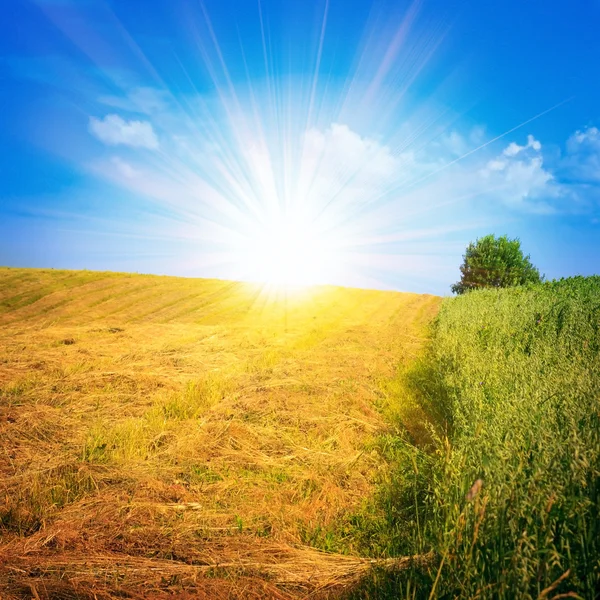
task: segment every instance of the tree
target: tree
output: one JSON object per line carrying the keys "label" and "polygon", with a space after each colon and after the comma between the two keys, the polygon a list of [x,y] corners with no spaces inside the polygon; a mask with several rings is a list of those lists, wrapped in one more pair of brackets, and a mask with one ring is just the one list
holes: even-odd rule
{"label": "tree", "polygon": [[496,237],[492,235],[487,235],[469,244],[466,250],[463,263],[460,269],[462,275],[461,280],[452,286],[452,291],[457,294],[462,294],[473,289],[510,287],[522,285],[529,283],[540,283],[544,278],[540,274],[538,269],[531,264],[529,255],[524,256],[519,239],[510,239],[506,236]]}

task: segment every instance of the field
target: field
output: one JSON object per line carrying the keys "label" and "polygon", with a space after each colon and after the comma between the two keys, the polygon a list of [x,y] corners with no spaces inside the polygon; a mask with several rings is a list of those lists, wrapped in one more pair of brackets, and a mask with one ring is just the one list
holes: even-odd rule
{"label": "field", "polygon": [[105,273],[0,269],[0,597],[11,599],[60,600],[126,598],[275,598],[416,599],[451,598],[556,600],[600,597],[600,277],[575,278],[514,289],[477,291],[455,298],[325,287],[279,293],[242,283]]}
{"label": "field", "polygon": [[[323,287],[283,296],[241,283],[107,273],[0,269],[0,595],[4,598],[66,599],[145,598],[319,598],[351,588],[357,577],[371,569],[358,537],[340,525],[363,513],[392,466],[377,441],[394,430],[404,390],[398,375],[422,349],[428,324],[439,308],[439,297]],[[417,417],[406,419],[406,427],[416,441],[427,434]],[[418,407],[406,402],[406,415],[418,415]]]}
{"label": "field", "polygon": [[600,277],[579,277],[522,288],[477,291],[442,303],[427,350],[406,374],[407,384],[430,423],[431,442],[414,445],[400,433],[387,444],[392,476],[379,493],[388,515],[378,528],[365,519],[365,545],[385,545],[394,554],[434,551],[439,562],[438,569],[414,570],[396,579],[384,577],[374,580],[370,597],[363,592],[357,597],[468,598],[513,599],[600,598]]}

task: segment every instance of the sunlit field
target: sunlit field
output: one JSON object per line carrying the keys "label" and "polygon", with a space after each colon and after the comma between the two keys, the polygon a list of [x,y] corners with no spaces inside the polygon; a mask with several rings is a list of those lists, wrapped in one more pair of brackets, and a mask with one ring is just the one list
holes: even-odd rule
{"label": "sunlit field", "polygon": [[597,277],[570,279],[503,290],[479,290],[457,298],[332,287],[308,287],[81,271],[27,270],[0,268],[0,597],[12,600],[59,600],[135,598],[343,598],[347,600],[461,598],[596,598],[600,583],[600,367],[600,281]]}
{"label": "sunlit field", "polygon": [[[370,557],[361,557],[356,534],[340,534],[339,525],[364,510],[390,466],[375,442],[392,427],[388,407],[402,405],[397,368],[408,365],[423,347],[429,323],[441,301],[433,296],[329,287],[295,288],[206,280],[77,271],[0,269],[0,563],[0,595],[4,598],[277,598],[324,597],[347,590],[371,568]],[[424,434],[414,421],[414,439]]]}

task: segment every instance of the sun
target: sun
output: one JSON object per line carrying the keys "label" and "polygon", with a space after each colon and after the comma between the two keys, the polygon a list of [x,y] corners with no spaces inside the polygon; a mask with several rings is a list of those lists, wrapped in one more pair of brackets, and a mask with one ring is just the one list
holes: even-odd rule
{"label": "sun", "polygon": [[320,231],[314,224],[297,217],[280,216],[256,227],[247,238],[244,258],[246,278],[276,287],[291,287],[312,285],[326,282],[341,269],[342,263],[339,251],[339,242],[331,232]]}

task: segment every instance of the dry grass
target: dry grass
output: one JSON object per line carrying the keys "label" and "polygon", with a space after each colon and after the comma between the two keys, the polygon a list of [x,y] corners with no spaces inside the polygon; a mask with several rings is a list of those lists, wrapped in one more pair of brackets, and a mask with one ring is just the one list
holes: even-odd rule
{"label": "dry grass", "polygon": [[305,546],[313,533],[358,508],[371,493],[374,480],[385,464],[377,454],[364,451],[369,440],[386,427],[380,409],[398,363],[414,357],[422,342],[422,328],[438,307],[437,297],[324,287],[280,297],[248,285],[229,282],[101,273],[0,269],[0,558],[0,589],[11,598],[162,598],[166,593],[201,598],[290,598],[323,596],[352,584],[372,565],[370,561],[356,557],[327,554]]}

